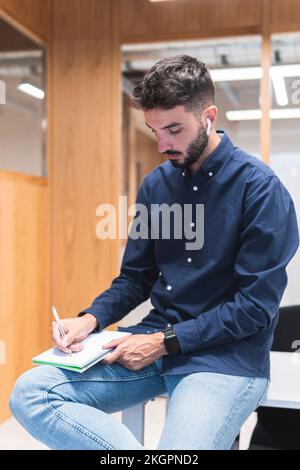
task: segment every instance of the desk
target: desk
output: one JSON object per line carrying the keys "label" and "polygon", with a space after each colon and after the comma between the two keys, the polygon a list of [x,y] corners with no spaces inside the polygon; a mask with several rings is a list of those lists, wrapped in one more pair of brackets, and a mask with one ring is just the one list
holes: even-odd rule
{"label": "desk", "polygon": [[[273,407],[300,409],[300,353],[296,352],[283,352],[271,351],[270,355],[271,369],[271,380],[267,395],[260,406]],[[144,402],[122,411],[122,421],[142,444],[144,443],[144,419],[145,411],[144,409],[146,402]],[[167,398],[167,394],[162,396]]]}
{"label": "desk", "polygon": [[283,352],[271,351],[270,355],[271,367],[270,371],[271,380],[267,396],[261,405],[262,406],[285,408],[300,409],[300,353],[296,352],[291,353],[289,352]]}

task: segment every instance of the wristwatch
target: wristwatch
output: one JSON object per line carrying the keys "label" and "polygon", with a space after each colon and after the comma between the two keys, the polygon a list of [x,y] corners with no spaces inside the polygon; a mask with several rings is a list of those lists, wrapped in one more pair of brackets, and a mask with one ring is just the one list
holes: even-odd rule
{"label": "wristwatch", "polygon": [[172,326],[167,328],[167,329],[163,331],[164,335],[164,343],[165,349],[168,355],[172,355],[180,353],[181,351],[178,339],[175,331]]}

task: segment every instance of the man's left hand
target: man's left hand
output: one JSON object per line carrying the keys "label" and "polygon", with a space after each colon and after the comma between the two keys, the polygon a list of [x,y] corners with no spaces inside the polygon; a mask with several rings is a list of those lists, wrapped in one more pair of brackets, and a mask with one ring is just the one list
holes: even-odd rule
{"label": "man's left hand", "polygon": [[166,354],[166,351],[164,345],[164,333],[160,332],[152,334],[138,334],[127,336],[114,340],[102,346],[106,349],[111,348],[115,348],[112,352],[105,357],[103,361],[109,365],[116,362],[131,370],[138,370],[150,364],[157,359]]}

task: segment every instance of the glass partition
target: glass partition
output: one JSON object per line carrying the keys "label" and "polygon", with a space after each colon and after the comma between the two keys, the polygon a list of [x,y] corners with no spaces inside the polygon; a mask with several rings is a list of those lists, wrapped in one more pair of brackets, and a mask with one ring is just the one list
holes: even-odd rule
{"label": "glass partition", "polygon": [[[300,62],[300,33],[288,33],[290,34],[273,35],[271,44],[272,58],[272,66],[270,72],[272,84],[271,110],[270,114],[271,120],[271,147],[270,164],[292,195],[295,205],[300,227],[300,186],[299,182],[300,176]],[[300,304],[300,291],[299,287],[300,267],[300,254],[299,249],[288,268],[289,282],[283,298],[283,305]]]}
{"label": "glass partition", "polygon": [[44,50],[39,46],[2,20],[0,20],[0,102],[0,170],[5,170],[40,176],[46,176],[46,162],[45,139],[46,128],[45,109],[45,83]]}

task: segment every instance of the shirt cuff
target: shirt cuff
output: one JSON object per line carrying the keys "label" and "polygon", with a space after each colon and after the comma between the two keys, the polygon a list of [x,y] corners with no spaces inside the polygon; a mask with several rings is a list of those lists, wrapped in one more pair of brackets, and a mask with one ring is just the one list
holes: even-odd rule
{"label": "shirt cuff", "polygon": [[186,353],[200,349],[201,341],[201,337],[197,327],[196,320],[193,319],[182,322],[173,325],[182,353]]}
{"label": "shirt cuff", "polygon": [[92,331],[96,332],[94,331],[99,331],[100,329],[100,324],[98,318],[92,313],[88,311],[82,311],[76,316],[81,317],[85,315],[85,314],[89,314],[94,316],[97,322],[97,325],[96,328]]}

